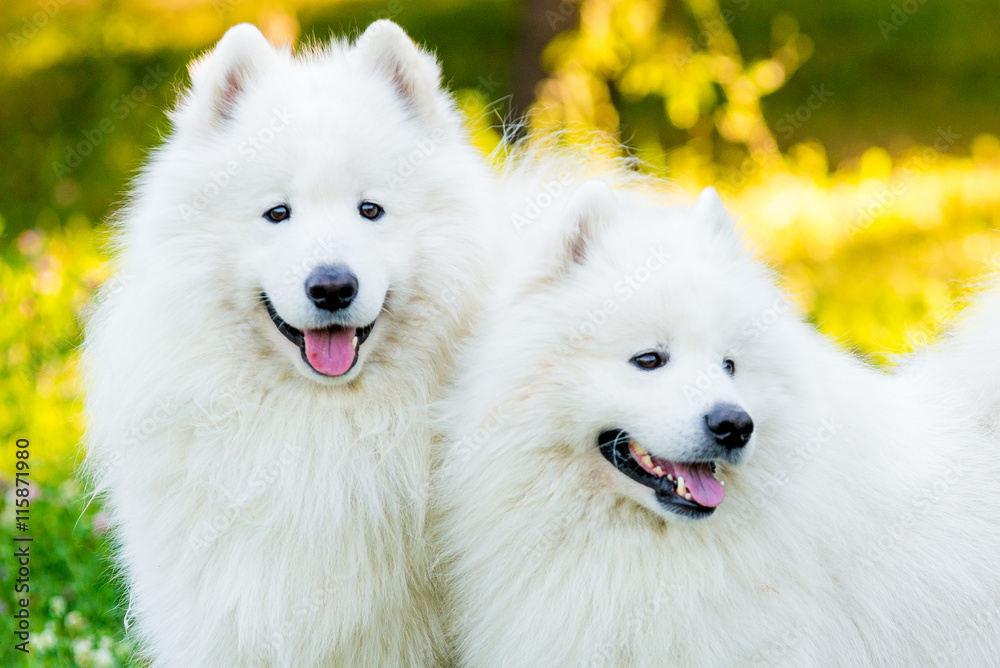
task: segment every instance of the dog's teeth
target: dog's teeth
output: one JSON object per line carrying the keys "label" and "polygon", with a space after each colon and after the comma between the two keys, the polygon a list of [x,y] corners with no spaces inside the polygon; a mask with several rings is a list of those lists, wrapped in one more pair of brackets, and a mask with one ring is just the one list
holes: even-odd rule
{"label": "dog's teeth", "polygon": [[725,486],[725,481],[723,480],[724,481],[719,481],[719,482],[721,486]]}
{"label": "dog's teeth", "polygon": [[352,347],[356,350],[358,347],[359,342],[359,338],[360,337],[356,336],[352,338]]}
{"label": "dog's teeth", "polygon": [[640,458],[641,463],[647,468],[652,468],[652,463],[651,458],[648,454],[644,455]]}
{"label": "dog's teeth", "polygon": [[667,477],[668,481],[674,481],[674,478],[672,474],[668,474]]}
{"label": "dog's teeth", "polygon": [[685,499],[690,501],[692,499],[692,495],[689,493],[685,493],[684,496]]}
{"label": "dog's teeth", "polygon": [[659,477],[663,477],[663,471],[661,467],[657,466],[653,469],[653,473]]}
{"label": "dog's teeth", "polygon": [[687,490],[683,476],[678,476],[677,481],[677,486],[676,490],[677,494],[681,496],[685,496]]}
{"label": "dog's teeth", "polygon": [[632,441],[632,445],[636,453],[641,457],[648,454],[648,451],[640,445]]}

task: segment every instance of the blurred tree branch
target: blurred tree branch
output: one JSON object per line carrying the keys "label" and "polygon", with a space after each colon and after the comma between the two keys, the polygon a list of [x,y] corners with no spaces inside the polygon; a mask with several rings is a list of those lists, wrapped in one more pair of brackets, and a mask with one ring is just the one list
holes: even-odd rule
{"label": "blurred tree branch", "polygon": [[812,41],[799,33],[797,24],[791,16],[779,16],[772,25],[772,53],[767,59],[746,63],[730,27],[749,0],[735,0],[723,11],[716,0],[580,0],[578,26],[557,35],[542,56],[550,76],[538,86],[538,96],[530,118],[535,126],[597,128],[617,135],[621,130],[617,96],[632,102],[654,96],[663,100],[665,117],[672,126],[685,132],[700,152],[715,153],[720,143],[741,146],[757,161],[767,166],[780,163],[777,143],[763,116],[759,100],[782,87],[812,52]]}
{"label": "blurred tree branch", "polygon": [[578,23],[578,5],[571,0],[521,0],[517,50],[515,56],[512,97],[512,110],[517,118],[523,117],[537,97],[537,85],[546,78],[547,74],[542,64],[542,56],[545,49],[555,36],[561,32],[575,28]]}

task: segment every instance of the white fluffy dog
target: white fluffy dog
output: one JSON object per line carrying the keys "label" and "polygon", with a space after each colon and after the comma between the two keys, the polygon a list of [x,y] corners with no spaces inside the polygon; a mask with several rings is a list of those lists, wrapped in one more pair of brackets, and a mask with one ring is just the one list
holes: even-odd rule
{"label": "white fluffy dog", "polygon": [[[448,404],[450,436],[437,484],[452,630],[462,666],[665,666],[719,668],[725,666],[998,666],[1000,654],[1000,447],[947,365],[918,360],[889,375],[838,351],[795,314],[766,268],[749,257],[714,191],[706,191],[693,208],[649,206],[639,197],[596,181],[579,187],[566,211],[554,216],[561,233],[507,271]],[[983,364],[994,370],[1000,330],[995,330]],[[976,378],[967,350],[967,387],[994,383]],[[949,355],[960,357],[961,335]]]}
{"label": "white fluffy dog", "polygon": [[120,221],[118,275],[100,303],[87,331],[89,439],[88,472],[110,508],[130,597],[128,613],[154,666],[418,666],[435,664],[442,631],[434,610],[424,532],[430,437],[425,412],[450,369],[454,341],[467,329],[488,246],[487,170],[468,143],[452,99],[440,89],[438,64],[389,21],[378,21],[353,44],[337,42],[297,57],[273,47],[251,26],[236,26],[192,70],[192,87],[172,116],[174,131],[146,168]]}

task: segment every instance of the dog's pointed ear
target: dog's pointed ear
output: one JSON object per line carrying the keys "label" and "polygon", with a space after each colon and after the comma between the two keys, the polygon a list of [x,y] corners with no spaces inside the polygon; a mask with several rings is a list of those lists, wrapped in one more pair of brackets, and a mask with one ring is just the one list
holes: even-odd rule
{"label": "dog's pointed ear", "polygon": [[614,218],[618,205],[614,191],[602,179],[592,179],[582,184],[574,194],[568,206],[569,232],[564,238],[563,255],[565,262],[583,263],[594,241],[605,227],[609,225]]}
{"label": "dog's pointed ear", "polygon": [[189,68],[195,102],[200,106],[199,116],[216,126],[222,125],[232,119],[237,105],[248,88],[276,59],[277,51],[255,26],[248,24],[239,24],[229,29],[212,51],[207,53],[192,63]]}
{"label": "dog's pointed ear", "polygon": [[691,212],[697,224],[708,224],[712,226],[713,230],[721,235],[734,235],[736,230],[734,221],[727,211],[716,190],[712,187],[706,187],[692,207]]}
{"label": "dog's pointed ear", "polygon": [[398,96],[407,107],[419,115],[434,115],[439,108],[441,81],[441,69],[435,57],[418,47],[402,28],[391,20],[382,19],[372,23],[358,39],[355,45],[355,54],[365,66],[388,79]]}

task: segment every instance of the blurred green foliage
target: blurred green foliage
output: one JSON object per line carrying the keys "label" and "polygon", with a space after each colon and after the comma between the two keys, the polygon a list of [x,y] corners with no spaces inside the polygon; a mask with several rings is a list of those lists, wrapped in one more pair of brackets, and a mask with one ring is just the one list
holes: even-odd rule
{"label": "blurred green foliage", "polygon": [[[76,3],[63,0],[8,0],[0,10],[0,210],[6,229],[0,243],[9,243],[21,230],[36,226],[49,230],[79,211],[95,222],[103,219],[166,126],[163,113],[185,78],[185,65],[192,55],[211,45],[233,21],[249,20],[264,24],[285,4],[299,26],[294,31],[305,38],[355,33],[377,17],[392,17],[416,38],[437,50],[444,64],[445,78],[456,89],[478,90],[487,101],[499,100],[510,93],[513,55],[517,46],[518,0],[394,0],[332,3],[316,2],[263,3],[253,0]],[[832,162],[856,159],[869,145],[885,146],[897,155],[914,143],[930,143],[940,127],[951,125],[962,133],[961,152],[978,132],[1000,132],[1000,79],[994,75],[1000,59],[1000,17],[992,0],[965,0],[959,5],[925,2],[898,29],[884,38],[878,22],[891,20],[894,3],[860,0],[820,3],[792,0],[764,3],[753,0],[719,0],[718,6],[748,62],[766,57],[772,52],[775,17],[794,16],[800,33],[813,41],[812,55],[785,85],[761,101],[765,118],[772,129],[807,102],[814,86],[825,86],[833,96],[790,136],[774,132],[782,150],[811,137],[824,145]],[[652,138],[669,147],[686,137],[664,119],[663,106],[648,100],[621,100],[622,136],[643,145]],[[113,121],[114,127],[64,180],[57,177],[55,167],[99,132],[103,120]],[[680,3],[666,2],[666,19],[685,27],[694,44],[704,39]],[[21,37],[34,16],[51,6],[58,8],[29,39]],[[164,82],[143,93],[143,80],[150,68],[167,75]],[[116,110],[133,92],[136,104],[123,119]]]}

